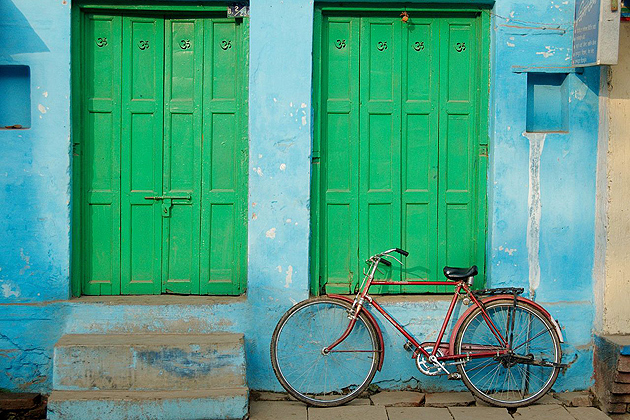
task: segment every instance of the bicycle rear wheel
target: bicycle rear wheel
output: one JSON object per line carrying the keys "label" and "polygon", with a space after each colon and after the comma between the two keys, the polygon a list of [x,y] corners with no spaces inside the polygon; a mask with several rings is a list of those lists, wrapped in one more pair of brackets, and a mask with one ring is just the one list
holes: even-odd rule
{"label": "bicycle rear wheel", "polygon": [[[486,311],[495,326],[509,342],[510,338],[509,332],[513,318],[511,355],[476,358],[457,366],[463,381],[473,394],[485,402],[502,407],[515,408],[531,404],[542,397],[553,385],[559,373],[559,364],[562,357],[559,338],[555,328],[546,316],[534,307],[523,302],[518,301],[515,309],[513,299],[505,299],[490,303],[485,306]],[[492,333],[482,314],[478,307],[463,321],[455,339],[455,350],[459,354],[502,350],[506,349]]]}
{"label": "bicycle rear wheel", "polygon": [[344,302],[327,298],[317,298],[304,301],[291,308],[280,320],[273,333],[270,350],[273,370],[282,386],[295,398],[310,405],[322,407],[338,406],[355,398],[368,387],[377,370],[380,354],[379,345],[375,328],[364,314],[360,314],[349,336],[326,355],[322,350],[341,337],[349,324],[348,313],[352,306]]}

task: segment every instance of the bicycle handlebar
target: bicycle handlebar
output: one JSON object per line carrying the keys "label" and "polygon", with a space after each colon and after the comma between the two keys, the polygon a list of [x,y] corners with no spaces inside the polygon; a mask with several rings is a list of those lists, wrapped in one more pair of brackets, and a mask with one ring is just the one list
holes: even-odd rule
{"label": "bicycle handlebar", "polygon": [[393,248],[376,255],[374,256],[383,256],[389,254],[393,252],[396,252],[404,256],[408,256],[409,254],[408,252],[402,249],[398,248]]}
{"label": "bicycle handlebar", "polygon": [[390,266],[392,265],[390,261],[383,259],[381,259],[380,262],[389,267]]}
{"label": "bicycle handlebar", "polygon": [[[377,262],[382,263],[388,267],[392,265],[390,261],[386,260],[384,257],[393,252],[396,252],[404,256],[408,256],[409,254],[408,252],[402,249],[398,248],[393,248],[388,250],[370,257],[366,262]],[[402,264],[402,262],[396,258],[392,256],[389,257],[392,258]]]}
{"label": "bicycle handlebar", "polygon": [[404,256],[408,256],[409,254],[408,252],[399,248],[395,248],[395,252],[397,252],[402,255]]}

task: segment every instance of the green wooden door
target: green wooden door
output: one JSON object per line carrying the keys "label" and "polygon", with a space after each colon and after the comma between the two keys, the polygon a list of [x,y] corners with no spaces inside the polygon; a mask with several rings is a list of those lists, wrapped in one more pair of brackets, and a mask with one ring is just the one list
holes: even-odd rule
{"label": "green wooden door", "polygon": [[[314,154],[314,222],[313,275],[321,291],[351,293],[361,277],[366,257],[381,250],[401,246],[410,252],[404,271],[395,266],[384,273],[385,277],[400,280],[442,279],[441,268],[447,264],[462,266],[476,264],[483,269],[484,263],[478,252],[485,244],[485,231],[478,228],[480,219],[485,219],[485,189],[479,186],[479,144],[484,142],[477,129],[481,97],[479,93],[480,72],[479,18],[473,15],[458,17],[424,14],[404,24],[399,17],[324,16],[321,25],[320,57],[316,58],[316,93],[319,97]],[[374,291],[384,293],[443,291],[435,287],[386,286]]]}
{"label": "green wooden door", "polygon": [[82,77],[86,83],[81,104],[84,123],[81,139],[84,152],[81,156],[82,246],[78,251],[83,294],[239,294],[245,285],[246,219],[246,121],[244,99],[246,70],[245,25],[221,18],[175,18],[155,16],[85,14]]}

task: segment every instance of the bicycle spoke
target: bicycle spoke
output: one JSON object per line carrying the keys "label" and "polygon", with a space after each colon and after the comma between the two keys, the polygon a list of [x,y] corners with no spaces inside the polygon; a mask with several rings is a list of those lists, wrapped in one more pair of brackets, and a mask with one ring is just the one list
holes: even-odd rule
{"label": "bicycle spoke", "polygon": [[[488,359],[473,360],[458,366],[465,383],[475,392],[497,405],[508,406],[520,406],[540,397],[550,387],[558,373],[557,368],[543,366],[536,364],[546,360],[558,363],[561,356],[557,339],[554,332],[546,320],[528,307],[519,303],[514,308],[514,301],[505,301],[486,305],[486,313],[494,324],[506,329],[506,340],[512,334],[512,350]],[[479,310],[468,317],[458,335],[456,347],[458,353],[473,353],[488,350],[488,344],[495,343],[496,339],[489,326],[483,318]],[[495,350],[502,347],[494,345]],[[524,356],[528,359],[518,359]]]}
{"label": "bicycle spoke", "polygon": [[544,330],[540,332],[533,337],[529,339],[523,343],[513,348],[514,351],[526,344],[531,342],[544,334],[549,332],[548,330]]}
{"label": "bicycle spoke", "polygon": [[366,319],[360,316],[346,338],[342,341],[329,353],[323,355],[322,350],[337,341],[344,334],[349,324],[347,313],[349,306],[344,303],[325,298],[319,298],[299,304],[288,312],[276,327],[272,341],[272,362],[276,375],[282,384],[294,397],[307,403],[322,406],[337,405],[355,397],[368,385],[376,370],[377,352],[376,332]]}

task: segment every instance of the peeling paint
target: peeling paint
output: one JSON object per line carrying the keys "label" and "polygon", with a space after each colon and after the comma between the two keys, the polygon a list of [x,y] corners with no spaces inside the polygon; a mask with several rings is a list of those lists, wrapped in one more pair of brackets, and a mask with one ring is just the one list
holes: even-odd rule
{"label": "peeling paint", "polygon": [[272,228],[267,231],[266,232],[266,237],[269,238],[274,239],[276,236],[276,228]]}
{"label": "peeling paint", "polygon": [[285,163],[281,163],[279,168],[281,171],[285,171],[286,169],[286,165]]}
{"label": "peeling paint", "polygon": [[19,297],[20,295],[19,287],[12,282],[4,281],[1,282],[3,283],[0,287],[1,288],[3,297],[7,298],[14,297]]}
{"label": "peeling paint", "polygon": [[527,240],[529,271],[529,284],[530,294],[533,298],[540,284],[540,264],[539,257],[540,235],[541,207],[540,176],[540,162],[546,136],[546,133],[530,133],[524,132],[523,136],[527,137],[529,141],[529,174],[528,207]]}
{"label": "peeling paint", "polygon": [[573,96],[578,100],[583,100],[586,95],[588,87],[584,85],[580,85],[576,90],[572,92],[572,96]]}
{"label": "peeling paint", "polygon": [[285,282],[285,288],[289,288],[292,282],[293,271],[293,267],[290,265],[289,265],[286,273]]}
{"label": "peeling paint", "polygon": [[537,55],[541,55],[545,58],[548,58],[554,55],[556,51],[556,48],[552,48],[551,46],[545,46],[546,51],[538,52],[536,52]]}
{"label": "peeling paint", "polygon": [[38,107],[39,112],[43,114],[45,114],[47,111],[46,107],[45,107],[41,104],[39,104]]}
{"label": "peeling paint", "polygon": [[25,263],[25,265],[20,269],[19,274],[20,275],[24,275],[25,272],[29,269],[30,269],[30,256],[25,254],[23,248],[21,248],[20,251],[20,257]]}
{"label": "peeling paint", "polygon": [[508,254],[508,255],[513,256],[513,253],[516,252],[517,249],[515,248],[511,248],[500,246],[498,248],[499,251],[503,251]]}

